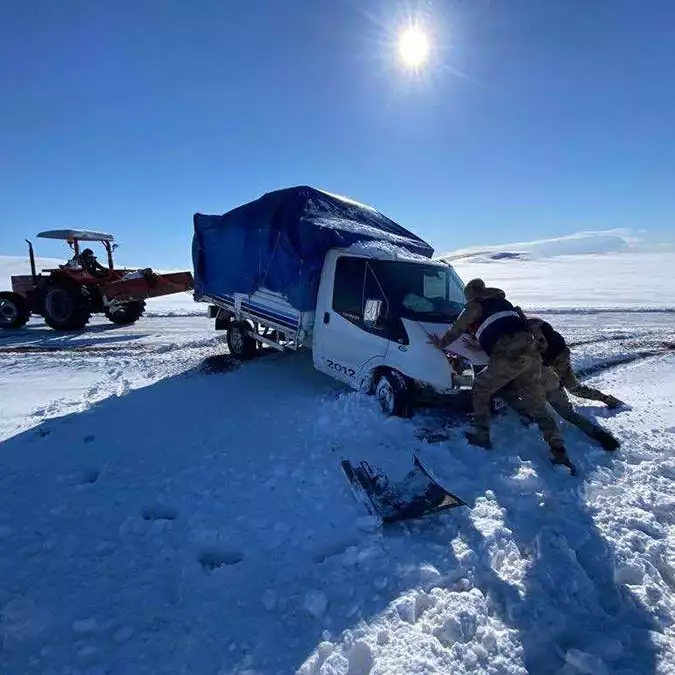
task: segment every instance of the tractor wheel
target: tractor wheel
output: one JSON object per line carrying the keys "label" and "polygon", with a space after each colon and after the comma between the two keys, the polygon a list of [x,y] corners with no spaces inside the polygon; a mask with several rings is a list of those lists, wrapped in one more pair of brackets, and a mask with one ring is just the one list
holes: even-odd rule
{"label": "tractor wheel", "polygon": [[145,301],[133,301],[123,304],[119,304],[106,308],[105,315],[110,321],[118,325],[127,325],[135,323],[143,314],[145,310]]}
{"label": "tractor wheel", "polygon": [[43,316],[46,323],[56,330],[72,331],[84,328],[90,319],[91,313],[88,303],[82,292],[81,288],[76,286],[53,285],[47,288],[44,297]]}
{"label": "tractor wheel", "polygon": [[227,331],[227,344],[231,355],[235,358],[241,360],[249,360],[254,357],[257,349],[257,342],[250,335],[251,326],[244,322],[239,322],[235,321],[230,323]]}
{"label": "tractor wheel", "polygon": [[31,312],[28,303],[24,297],[14,292],[0,292],[0,329],[17,329],[22,328],[26,324],[30,317]]}

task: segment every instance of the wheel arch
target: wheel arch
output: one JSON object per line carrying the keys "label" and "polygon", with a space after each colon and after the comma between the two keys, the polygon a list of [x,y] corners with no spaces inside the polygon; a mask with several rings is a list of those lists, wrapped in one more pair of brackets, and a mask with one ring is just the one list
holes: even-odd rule
{"label": "wheel arch", "polygon": [[384,356],[379,356],[371,359],[363,366],[359,374],[361,385],[361,389],[373,394],[374,390],[375,384],[382,373],[386,371],[395,373],[404,378],[411,385],[415,380],[402,370],[394,365],[389,364]]}

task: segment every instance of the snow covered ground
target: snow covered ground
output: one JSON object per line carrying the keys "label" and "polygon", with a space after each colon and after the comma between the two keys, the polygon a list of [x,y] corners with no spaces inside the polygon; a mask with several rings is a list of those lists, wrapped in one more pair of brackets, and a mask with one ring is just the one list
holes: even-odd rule
{"label": "snow covered ground", "polygon": [[[0,601],[3,673],[352,673],[674,673],[675,602],[675,355],[664,346],[675,330],[673,314],[616,314],[556,314],[555,321],[574,342],[578,368],[599,369],[592,382],[632,402],[634,410],[611,414],[599,407],[587,407],[624,441],[616,457],[592,446],[574,429],[566,429],[570,453],[583,472],[576,480],[549,466],[543,442],[509,415],[496,421],[496,449],[489,455],[467,446],[456,429],[450,442],[429,446],[416,438],[415,429],[439,423],[438,414],[421,413],[411,420],[383,419],[373,400],[347,391],[313,370],[307,356],[270,355],[236,369],[222,353],[208,321],[202,317],[147,318],[130,330],[97,325],[94,331],[66,337],[37,326],[0,339],[1,411]],[[341,455],[382,465],[395,479],[410,469],[411,449],[419,448],[446,485],[471,505],[425,521],[378,530],[358,508],[337,465]],[[637,360],[602,369],[629,356]]]}
{"label": "snow covered ground", "polygon": [[[563,312],[548,316],[574,345],[575,365],[593,384],[630,402],[633,409],[615,412],[577,401],[579,409],[596,417],[624,443],[618,453],[609,456],[572,427],[563,427],[569,450],[581,473],[576,479],[549,465],[544,441],[509,413],[495,419],[493,452],[478,451],[462,440],[462,427],[451,428],[449,441],[427,445],[415,432],[445,422],[440,412],[421,411],[410,420],[384,419],[372,399],[348,390],[313,370],[309,356],[272,354],[237,367],[226,355],[210,321],[201,316],[150,316],[125,329],[95,318],[89,331],[70,335],[50,331],[37,319],[22,331],[0,333],[0,672],[9,675],[195,674],[216,675],[372,675],[501,674],[675,674],[675,312]],[[469,504],[433,518],[380,529],[359,509],[339,468],[339,458],[366,459],[399,479],[411,468],[411,450],[418,449],[444,484]],[[510,264],[531,265],[536,261],[510,260]],[[507,284],[485,273],[491,283]]]}

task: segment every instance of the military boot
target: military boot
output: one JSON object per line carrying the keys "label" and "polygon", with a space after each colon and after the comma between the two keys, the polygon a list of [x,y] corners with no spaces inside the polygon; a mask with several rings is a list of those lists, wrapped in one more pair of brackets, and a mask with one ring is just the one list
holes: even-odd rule
{"label": "military boot", "polygon": [[620,446],[620,442],[611,434],[604,429],[597,427],[590,435],[596,440],[597,440],[604,449],[609,452],[616,451]]}
{"label": "military boot", "polygon": [[572,476],[576,476],[576,468],[569,458],[566,451],[564,447],[551,446],[550,450],[553,456],[551,459],[551,463],[554,465],[561,465],[565,466],[569,469]]}
{"label": "military boot", "polygon": [[623,401],[611,395],[606,395],[603,400],[603,401],[609,409],[615,409],[627,405]]}

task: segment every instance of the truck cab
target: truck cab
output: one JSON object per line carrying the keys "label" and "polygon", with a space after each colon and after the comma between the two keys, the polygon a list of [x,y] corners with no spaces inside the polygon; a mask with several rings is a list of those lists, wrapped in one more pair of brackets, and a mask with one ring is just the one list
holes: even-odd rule
{"label": "truck cab", "polygon": [[430,334],[442,334],[457,317],[464,306],[463,284],[451,265],[414,256],[399,256],[392,250],[378,254],[353,252],[348,249],[333,249],[327,253],[319,286],[312,339],[313,360],[315,368],[358,389],[363,389],[376,394],[385,412],[405,416],[416,398],[423,396],[442,397],[455,395],[473,386],[475,367],[487,364],[487,356],[479,349],[471,348],[460,339],[453,343],[445,353],[428,342]]}

